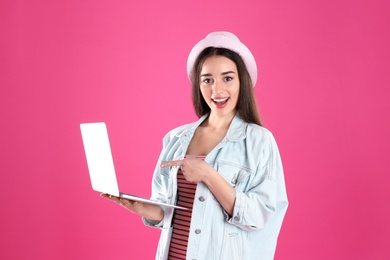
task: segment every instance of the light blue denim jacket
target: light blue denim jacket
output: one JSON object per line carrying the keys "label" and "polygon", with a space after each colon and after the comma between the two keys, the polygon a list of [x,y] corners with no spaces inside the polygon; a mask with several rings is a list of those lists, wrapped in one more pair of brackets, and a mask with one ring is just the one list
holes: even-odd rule
{"label": "light blue denim jacket", "polygon": [[[236,197],[233,215],[229,216],[224,210],[204,183],[198,183],[196,189],[187,250],[187,259],[207,260],[211,259],[254,260],[252,259],[268,260],[273,259],[279,233],[288,204],[282,165],[277,145],[271,133],[266,129],[257,125],[244,122],[237,114],[233,120],[225,137],[206,157],[205,161],[220,173],[223,177],[236,191]],[[163,139],[163,148],[153,176],[151,200],[174,204],[176,199],[177,189],[176,178],[178,167],[160,168],[161,161],[179,160],[184,158],[187,148],[196,129],[208,116],[203,116],[197,122],[179,127],[169,132]],[[156,259],[167,259],[172,231],[171,224],[174,211],[172,208],[164,208],[164,219],[159,224],[143,218],[146,225],[162,229],[156,256]]]}

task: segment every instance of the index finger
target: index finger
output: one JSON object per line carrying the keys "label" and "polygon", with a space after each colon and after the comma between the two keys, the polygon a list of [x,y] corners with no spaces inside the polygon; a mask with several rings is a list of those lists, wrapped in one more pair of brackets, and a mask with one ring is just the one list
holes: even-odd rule
{"label": "index finger", "polygon": [[163,168],[173,166],[178,166],[182,165],[183,161],[184,160],[177,160],[173,161],[170,161],[162,162],[160,166],[162,167],[160,168]]}

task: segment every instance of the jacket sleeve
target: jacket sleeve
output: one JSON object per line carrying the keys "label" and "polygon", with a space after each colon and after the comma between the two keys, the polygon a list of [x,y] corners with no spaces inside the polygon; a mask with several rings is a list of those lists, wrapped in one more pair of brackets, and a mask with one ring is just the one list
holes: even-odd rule
{"label": "jacket sleeve", "polygon": [[[163,139],[163,147],[158,160],[153,174],[152,183],[152,193],[150,199],[156,201],[164,203],[169,203],[167,196],[168,192],[167,182],[166,178],[169,177],[163,175],[168,175],[167,170],[160,167],[161,162],[165,160],[167,147],[168,147],[170,142],[172,133],[170,131]],[[143,217],[142,219],[143,223],[147,226],[158,228],[162,228],[164,220],[165,214],[165,207],[161,206],[164,212],[164,217],[160,222],[147,219]]]}
{"label": "jacket sleeve", "polygon": [[264,129],[263,132],[264,136],[260,142],[251,139],[247,140],[247,146],[250,151],[256,151],[258,152],[248,153],[248,156],[258,156],[254,160],[257,166],[254,172],[250,174],[249,180],[244,189],[236,189],[236,198],[232,217],[224,212],[227,222],[240,228],[248,231],[255,230],[261,230],[277,215],[276,219],[283,219],[287,209],[288,203],[286,191],[282,164],[278,148],[273,136],[269,131]]}
{"label": "jacket sleeve", "polygon": [[[162,161],[169,161],[175,159],[182,151],[178,137],[178,134],[188,125],[184,125],[174,129],[167,133],[163,139],[163,146],[153,174],[152,183],[152,193],[150,199],[156,201],[169,204],[174,204],[176,196],[175,197],[176,192],[175,187],[172,186],[173,183],[170,183],[170,176],[174,170],[170,167],[165,168],[161,168],[160,165]],[[161,228],[166,224],[163,220],[169,219],[170,214],[172,214],[172,209],[161,206],[164,212],[164,217],[162,221],[158,223],[155,221],[153,221],[143,218],[144,225]]]}

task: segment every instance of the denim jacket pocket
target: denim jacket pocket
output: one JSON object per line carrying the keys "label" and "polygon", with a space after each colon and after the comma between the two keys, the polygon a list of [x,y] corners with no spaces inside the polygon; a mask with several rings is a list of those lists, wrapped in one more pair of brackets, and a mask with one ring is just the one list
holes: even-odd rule
{"label": "denim jacket pocket", "polygon": [[217,170],[231,186],[237,190],[243,191],[246,189],[249,179],[250,174],[249,170],[245,169],[245,168],[233,165],[225,164],[220,164]]}

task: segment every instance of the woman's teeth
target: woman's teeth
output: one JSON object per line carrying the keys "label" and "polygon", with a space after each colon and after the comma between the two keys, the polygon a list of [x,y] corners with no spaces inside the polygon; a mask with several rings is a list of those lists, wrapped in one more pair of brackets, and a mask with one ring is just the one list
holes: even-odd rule
{"label": "woman's teeth", "polygon": [[218,103],[222,103],[228,100],[228,97],[224,98],[213,99],[214,102]]}

